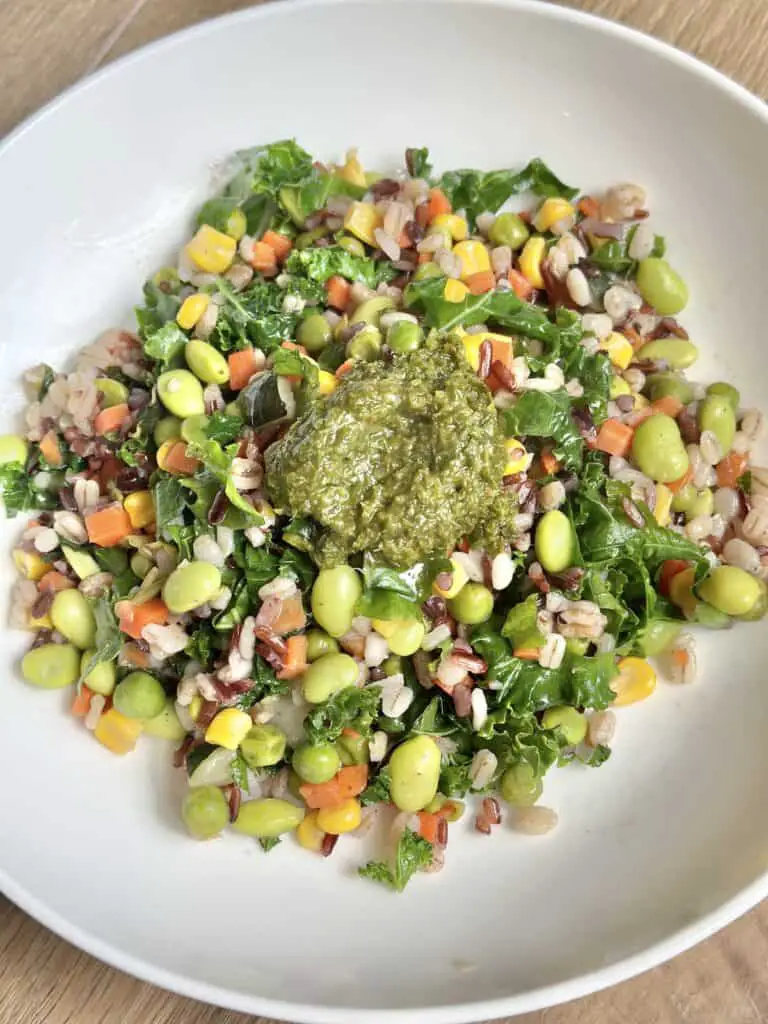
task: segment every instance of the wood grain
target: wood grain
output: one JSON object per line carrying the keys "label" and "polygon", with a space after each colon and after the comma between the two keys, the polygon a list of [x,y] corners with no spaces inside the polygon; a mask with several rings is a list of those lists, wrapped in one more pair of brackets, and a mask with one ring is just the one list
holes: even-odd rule
{"label": "wood grain", "polygon": [[[0,0],[0,133],[4,133],[63,88],[109,60],[155,38],[202,19],[248,5],[249,0],[65,0]],[[0,897],[0,1024],[217,1024],[272,1024],[265,1020],[203,1005],[162,991],[101,964],[53,935]],[[761,1024],[768,1021],[768,902],[704,944],[664,966],[620,986],[569,1005],[515,1018],[517,1024]],[[760,0],[582,0],[572,5],[622,21],[678,45],[716,66],[764,98],[768,97],[768,1]]]}

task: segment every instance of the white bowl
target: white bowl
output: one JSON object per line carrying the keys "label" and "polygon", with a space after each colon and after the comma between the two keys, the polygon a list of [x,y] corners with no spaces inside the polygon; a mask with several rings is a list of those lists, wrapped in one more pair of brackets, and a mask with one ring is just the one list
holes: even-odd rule
{"label": "white bowl", "polygon": [[[684,689],[662,684],[652,701],[621,711],[614,757],[601,771],[567,769],[551,774],[545,800],[560,811],[561,827],[545,839],[521,837],[502,827],[494,839],[456,829],[443,874],[418,879],[399,897],[355,877],[363,849],[349,839],[329,862],[309,856],[289,842],[268,857],[238,836],[205,845],[188,841],[177,821],[178,787],[166,748],[146,742],[135,756],[115,759],[85,735],[59,695],[33,690],[19,682],[15,659],[25,640],[11,631],[2,635],[6,663],[0,729],[0,886],[10,898],[62,936],[116,966],[187,995],[265,1016],[339,1024],[467,1021],[532,1010],[613,984],[687,948],[753,905],[767,893],[768,823],[763,799],[768,760],[767,632],[762,624],[701,639],[701,682]],[[18,378],[25,365],[42,359],[59,364],[106,325],[129,322],[143,280],[182,240],[218,161],[238,147],[293,135],[326,159],[357,143],[368,164],[393,167],[406,145],[429,144],[438,166],[511,166],[540,154],[566,179],[588,189],[627,179],[648,185],[654,225],[668,237],[672,259],[691,285],[692,301],[684,319],[704,353],[701,377],[733,379],[749,404],[765,397],[764,316],[768,151],[765,108],[749,94],[693,59],[624,28],[552,6],[506,0],[311,2],[258,7],[188,30],[119,62],[66,94],[8,139],[0,152],[0,300],[4,369],[0,394],[6,424],[21,406]],[[5,614],[12,572],[4,560],[0,601]],[[19,533],[13,521],[5,530],[6,542]]]}

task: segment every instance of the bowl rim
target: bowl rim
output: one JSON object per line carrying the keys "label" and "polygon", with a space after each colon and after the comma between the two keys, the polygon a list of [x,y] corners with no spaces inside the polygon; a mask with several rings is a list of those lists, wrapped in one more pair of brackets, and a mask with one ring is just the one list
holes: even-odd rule
{"label": "bowl rim", "polygon": [[[0,893],[56,935],[108,965],[171,992],[232,1010],[306,1024],[358,1024],[362,1014],[367,1024],[412,1024],[416,1015],[423,1024],[462,1024],[540,1010],[595,993],[645,972],[690,949],[750,910],[768,895],[768,869],[723,904],[646,949],[588,973],[514,995],[452,1005],[381,1010],[364,1007],[337,1007],[273,999],[197,980],[185,974],[159,967],[123,950],[72,923],[11,878],[0,865]],[[363,7],[395,2],[405,4],[415,0],[286,0],[241,9],[199,22],[137,48],[80,79],[24,119],[0,141],[0,161],[19,140],[58,109],[133,63],[172,49],[227,24],[294,16],[298,10],[354,4]],[[470,4],[521,11],[543,19],[581,25],[608,37],[623,40],[677,65],[726,93],[768,126],[768,105],[747,89],[701,59],[637,29],[591,13],[539,0],[416,0],[423,5],[464,6]]]}

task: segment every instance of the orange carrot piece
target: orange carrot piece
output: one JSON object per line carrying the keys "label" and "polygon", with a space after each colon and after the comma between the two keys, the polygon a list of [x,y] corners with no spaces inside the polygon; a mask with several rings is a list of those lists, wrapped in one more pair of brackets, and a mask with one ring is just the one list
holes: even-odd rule
{"label": "orange carrot piece", "polygon": [[289,340],[286,340],[280,343],[282,348],[297,351],[303,355],[308,357],[308,352],[305,346],[302,345]]}
{"label": "orange carrot piece", "polygon": [[94,420],[94,430],[97,435],[104,435],[118,430],[123,423],[130,417],[130,411],[127,403],[121,403],[116,405],[108,407],[100,411],[96,416]]}
{"label": "orange carrot piece", "polygon": [[274,275],[277,270],[277,255],[274,248],[265,242],[258,241],[253,243],[249,260],[252,267],[257,271],[267,276]]}
{"label": "orange carrot piece", "polygon": [[665,414],[675,419],[683,407],[682,401],[676,395],[666,395],[652,402],[651,407],[655,412]]}
{"label": "orange carrot piece", "polygon": [[595,447],[599,450],[611,455],[624,457],[629,453],[634,433],[633,429],[617,419],[606,419],[601,426],[596,439]]}
{"label": "orange carrot piece", "polygon": [[251,378],[258,370],[254,348],[246,348],[232,353],[228,357],[228,363],[230,375],[229,387],[235,391],[243,389]]}
{"label": "orange carrot piece", "polygon": [[418,263],[419,265],[431,262],[433,254],[429,253],[418,253]]}
{"label": "orange carrot piece", "polygon": [[148,625],[164,625],[168,622],[169,614],[168,608],[160,598],[153,598],[141,604],[134,604],[128,601],[119,602],[118,618],[120,630],[135,639],[141,639],[142,630]]}
{"label": "orange carrot piece", "polygon": [[518,648],[513,650],[513,656],[522,660],[534,661],[538,661],[540,650],[535,648]]}
{"label": "orange carrot piece", "polygon": [[559,461],[549,449],[544,449],[541,453],[540,458],[541,464],[546,474],[551,475],[557,473],[560,467]]}
{"label": "orange carrot piece", "polygon": [[328,782],[320,784],[303,784],[298,790],[310,809],[320,809],[337,806],[345,800],[359,795],[366,788],[368,781],[368,766],[364,764],[345,766]]}
{"label": "orange carrot piece", "polygon": [[55,570],[49,570],[38,582],[38,589],[43,592],[57,592],[62,590],[75,588],[76,584],[71,580],[62,574]]}
{"label": "orange carrot piece", "polygon": [[90,542],[100,547],[111,547],[118,544],[133,532],[130,518],[122,505],[115,504],[103,509],[86,514],[85,523]]}
{"label": "orange carrot piece", "polygon": [[441,818],[440,813],[432,813],[425,811],[418,812],[419,822],[419,834],[433,846],[438,840]]}
{"label": "orange carrot piece", "polygon": [[187,444],[181,440],[172,445],[165,456],[164,469],[171,474],[189,476],[193,474],[198,469],[199,461],[187,455]]}
{"label": "orange carrot piece", "polygon": [[506,369],[511,369],[514,355],[512,340],[507,341],[500,338],[490,338],[491,346],[491,365],[496,362],[500,362]]}
{"label": "orange carrot piece", "polygon": [[748,464],[748,458],[744,454],[732,451],[722,460],[716,465],[717,481],[719,487],[726,487],[733,488],[737,486],[738,479],[743,475],[747,468]]}
{"label": "orange carrot piece", "polygon": [[677,574],[690,568],[690,563],[684,560],[676,559],[670,559],[663,561],[659,578],[659,591],[665,596],[669,596],[670,592],[670,585],[673,578]]}
{"label": "orange carrot piece", "polygon": [[[278,679],[295,679],[302,675],[307,669],[307,639],[303,633],[286,638],[287,652],[283,668],[276,673]],[[302,617],[306,620],[302,610]]]}
{"label": "orange carrot piece", "polygon": [[350,283],[344,278],[335,274],[326,283],[326,288],[328,304],[341,311],[344,310],[349,302],[351,287]]}
{"label": "orange carrot piece", "polygon": [[40,449],[41,453],[49,464],[55,466],[59,466],[62,461],[62,456],[57,437],[54,431],[48,431],[43,437],[40,442]]}
{"label": "orange carrot piece", "polygon": [[293,247],[293,243],[291,239],[284,235],[271,230],[267,230],[262,237],[262,242],[270,246],[276,255],[277,261],[281,263],[287,258]]}
{"label": "orange carrot piece", "polygon": [[496,282],[495,275],[490,271],[481,271],[470,275],[466,278],[465,282],[471,294],[476,296],[487,293],[495,288]]}
{"label": "orange carrot piece", "polygon": [[525,301],[530,298],[534,290],[532,284],[527,280],[523,274],[513,267],[508,273],[508,280],[517,297]]}
{"label": "orange carrot piece", "polygon": [[692,480],[693,474],[692,470],[689,466],[685,473],[681,477],[676,480],[671,482],[666,485],[674,494],[678,493],[684,487]]}
{"label": "orange carrot piece", "polygon": [[71,707],[71,713],[76,717],[86,717],[90,708],[91,702],[93,695],[92,691],[83,683],[78,694],[77,692]]}
{"label": "orange carrot piece", "polygon": [[599,217],[600,212],[600,208],[598,203],[592,196],[586,195],[579,200],[577,205],[578,209],[583,215],[585,217]]}
{"label": "orange carrot piece", "polygon": [[429,195],[427,217],[427,224],[431,223],[437,216],[452,213],[452,207],[450,202],[445,194],[440,188],[435,187],[429,190]]}
{"label": "orange carrot piece", "polygon": [[277,618],[271,625],[273,632],[280,635],[297,632],[306,626],[306,617],[300,593],[297,593],[291,597],[283,601],[281,610]]}
{"label": "orange carrot piece", "polygon": [[348,359],[339,366],[335,372],[335,376],[338,378],[342,377],[351,370],[354,365],[354,359]]}

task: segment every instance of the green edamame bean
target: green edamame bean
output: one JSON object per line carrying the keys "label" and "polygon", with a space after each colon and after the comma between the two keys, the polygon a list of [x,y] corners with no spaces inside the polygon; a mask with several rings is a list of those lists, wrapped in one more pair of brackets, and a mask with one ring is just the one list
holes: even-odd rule
{"label": "green edamame bean", "polygon": [[80,669],[80,653],[73,645],[48,643],[35,648],[27,653],[22,660],[21,667],[22,675],[26,682],[45,689],[59,689],[73,684],[79,679]]}
{"label": "green edamame bean", "polygon": [[522,247],[528,238],[530,233],[527,225],[516,213],[506,212],[497,216],[490,227],[488,234],[489,241],[495,246],[509,245],[513,250]]}
{"label": "green edamame bean", "polygon": [[186,730],[179,720],[173,700],[168,697],[160,713],[144,722],[143,733],[161,739],[177,742],[183,740],[186,734]]}
{"label": "green edamame bean", "polygon": [[223,355],[207,342],[197,339],[192,339],[185,345],[184,354],[186,363],[195,376],[205,383],[223,385],[229,381],[229,367],[227,361]]}
{"label": "green edamame bean", "polygon": [[566,650],[570,653],[578,655],[585,655],[590,645],[589,639],[571,637],[566,639]]}
{"label": "green edamame bean", "polygon": [[636,279],[637,287],[644,300],[653,307],[661,316],[670,316],[679,313],[687,304],[689,295],[686,283],[664,258],[649,257],[639,262]]}
{"label": "green edamame bean", "polygon": [[378,327],[381,315],[384,311],[389,310],[394,308],[394,302],[391,297],[377,295],[360,303],[354,311],[350,318],[350,323],[354,324],[363,322],[370,326]]}
{"label": "green edamame bean", "polygon": [[154,429],[153,434],[153,440],[158,447],[168,440],[172,440],[180,438],[181,434],[181,420],[174,416],[168,416],[159,420]]}
{"label": "green edamame bean", "polygon": [[130,564],[131,571],[140,579],[144,578],[153,566],[152,560],[137,552],[131,557]]}
{"label": "green edamame bean", "polygon": [[400,656],[394,655],[390,655],[383,663],[381,667],[388,677],[402,671],[402,660]]}
{"label": "green edamame bean", "polygon": [[673,497],[671,506],[673,511],[688,514],[693,506],[699,493],[691,482],[680,489]]}
{"label": "green edamame bean", "polygon": [[688,522],[702,515],[711,515],[714,510],[714,495],[711,489],[705,488],[695,493],[694,497],[689,503],[686,509],[683,510]]}
{"label": "green edamame bean", "polygon": [[731,616],[747,616],[762,597],[762,590],[759,580],[737,566],[722,565],[715,568],[712,572],[698,587],[699,596],[721,612]]}
{"label": "green edamame bean", "polygon": [[409,620],[401,620],[394,631],[389,634],[387,638],[390,649],[398,656],[407,657],[419,650],[426,631],[423,622],[419,618]]}
{"label": "green edamame bean", "polygon": [[27,442],[18,435],[0,435],[0,464],[6,464],[16,462],[25,464],[28,450]]}
{"label": "green edamame bean", "polygon": [[178,289],[181,283],[177,270],[173,267],[164,267],[159,270],[153,275],[152,280],[155,285],[167,293],[173,293]]}
{"label": "green edamame bean", "polygon": [[332,332],[331,326],[323,314],[319,313],[312,313],[299,324],[296,336],[299,343],[305,347],[310,354],[318,353],[324,349],[331,340]]}
{"label": "green edamame bean", "polygon": [[368,763],[369,755],[368,740],[360,734],[355,735],[342,734],[336,745],[340,757],[344,765],[359,764]]}
{"label": "green edamame bean", "polygon": [[439,748],[431,736],[421,735],[407,740],[395,749],[389,762],[391,784],[390,791],[392,799],[399,810],[409,813],[414,813],[423,809],[435,798],[438,787],[441,761]]}
{"label": "green edamame bean", "polygon": [[297,828],[304,817],[304,809],[286,801],[274,798],[263,798],[243,803],[232,827],[240,833],[257,838],[276,838]]}
{"label": "green edamame bean", "polygon": [[79,590],[73,588],[60,591],[55,595],[50,611],[51,619],[55,628],[80,649],[86,649],[94,645],[96,629],[95,620],[89,602]]}
{"label": "green edamame bean", "polygon": [[447,603],[452,616],[459,622],[463,624],[473,625],[487,621],[493,611],[493,594],[489,589],[477,582],[467,582],[456,596],[450,599]]}
{"label": "green edamame bean", "polygon": [[757,621],[763,618],[768,612],[768,586],[764,580],[757,580],[760,587],[760,596],[750,610],[746,613],[738,616],[738,618],[744,621]]}
{"label": "green edamame bean", "polygon": [[659,372],[649,376],[646,382],[646,390],[649,398],[652,402],[667,396],[677,397],[685,406],[693,400],[693,389],[689,382],[679,374],[671,372]]}
{"label": "green edamame bean", "polygon": [[443,276],[443,272],[435,262],[430,261],[419,265],[414,273],[413,278],[415,281],[419,281]]}
{"label": "green edamame bean", "polygon": [[719,443],[724,457],[731,449],[736,431],[736,415],[730,396],[710,394],[703,399],[698,408],[698,421],[701,432],[707,430],[713,432]]}
{"label": "green edamame bean", "polygon": [[727,398],[736,414],[740,406],[740,392],[732,385],[726,382],[714,382],[707,387],[706,391],[706,395],[719,395]]}
{"label": "green edamame bean", "polygon": [[283,758],[286,747],[286,735],[280,728],[272,724],[257,724],[250,730],[240,745],[240,751],[250,768],[256,770],[276,764]]}
{"label": "green edamame bean", "polygon": [[585,716],[574,707],[566,706],[559,706],[547,709],[542,716],[542,726],[546,729],[560,729],[569,745],[576,746],[583,741],[587,733],[587,722]]}
{"label": "green edamame bean", "polygon": [[319,630],[311,630],[306,634],[307,642],[307,661],[312,662],[329,653],[336,653],[340,650],[337,641],[323,631]]}
{"label": "green edamame bean", "polygon": [[521,762],[511,767],[502,775],[499,788],[503,799],[514,807],[529,807],[535,804],[540,797],[543,789],[542,780],[535,773],[530,765],[525,762]]}
{"label": "green edamame bean", "polygon": [[358,572],[346,565],[342,565],[334,568],[321,570],[316,579],[312,589],[311,600],[312,613],[316,621],[331,637],[337,638],[349,631],[354,613],[354,608],[362,593],[362,587]]}
{"label": "green edamame bean", "polygon": [[169,610],[174,614],[181,614],[192,610],[206,603],[217,595],[221,588],[221,573],[217,567],[209,563],[201,561],[192,561],[175,569],[166,580],[163,589],[163,599]]}
{"label": "green edamame bean", "polygon": [[689,466],[689,458],[681,437],[677,423],[673,418],[664,414],[655,414],[644,421],[636,428],[632,444],[632,455],[640,470],[656,482],[667,483],[677,480],[684,475]]}
{"label": "green edamame bean", "polygon": [[169,412],[181,419],[205,413],[205,405],[202,385],[196,376],[188,370],[177,369],[168,371],[159,376],[157,380],[157,393],[160,400]]}
{"label": "green edamame bean", "polygon": [[186,795],[182,804],[182,818],[187,829],[194,838],[201,840],[211,839],[219,834],[229,823],[229,804],[221,789],[213,785],[192,788]]}
{"label": "green edamame bean", "polygon": [[672,337],[666,337],[653,340],[643,345],[637,352],[635,357],[636,361],[663,361],[667,363],[671,370],[682,370],[692,365],[698,358],[698,348],[691,342],[682,338]]}
{"label": "green edamame bean", "polygon": [[338,239],[337,244],[351,254],[363,258],[366,254],[364,245],[360,240],[349,235],[344,235]]}
{"label": "green edamame bean", "polygon": [[154,676],[142,671],[135,671],[128,674],[115,688],[113,695],[113,705],[122,714],[129,718],[142,719],[150,719],[155,717],[163,711],[166,701],[166,694],[161,684]]}
{"label": "green edamame bean", "polygon": [[128,389],[122,382],[109,378],[97,378],[94,382],[98,392],[103,396],[102,406],[106,407],[110,407],[125,403],[127,402],[129,393]]}
{"label": "green edamame bean", "polygon": [[311,704],[318,704],[328,699],[336,692],[349,686],[355,685],[358,677],[358,666],[354,659],[346,654],[328,654],[321,657],[311,664],[304,674],[302,681],[302,688],[305,699]]}
{"label": "green edamame bean", "polygon": [[357,332],[347,345],[347,355],[351,358],[357,358],[366,361],[374,361],[380,357],[382,345],[382,335],[377,326],[369,325]]}
{"label": "green edamame bean", "polygon": [[296,237],[294,243],[295,247],[299,250],[303,250],[311,247],[317,239],[323,237],[327,232],[324,226],[307,231],[299,233]]}
{"label": "green edamame bean", "polygon": [[678,622],[662,620],[652,620],[639,636],[637,641],[640,653],[647,657],[657,656],[672,646],[682,628],[682,624]]}
{"label": "green edamame bean", "polygon": [[401,354],[413,351],[419,348],[423,340],[423,332],[419,325],[411,321],[401,320],[391,325],[387,332],[386,340],[388,345],[393,351]]}
{"label": "green edamame bean", "polygon": [[534,544],[536,556],[545,571],[554,573],[561,572],[571,565],[574,555],[574,542],[573,529],[570,521],[566,515],[557,509],[546,512],[539,522],[536,531]]}
{"label": "green edamame bean", "polygon": [[210,418],[205,414],[188,417],[181,421],[180,428],[181,436],[184,441],[194,444],[202,444],[208,439],[205,430]]}
{"label": "green edamame bean", "polygon": [[293,767],[297,773],[304,781],[314,784],[321,784],[327,782],[335,776],[342,766],[340,755],[335,745],[330,743],[312,745],[306,744],[297,748],[293,753],[292,762]]}
{"label": "green edamame bean", "polygon": [[93,692],[105,696],[111,695],[115,687],[116,681],[116,670],[114,662],[97,662],[88,674],[84,676],[87,666],[96,653],[95,647],[83,652],[80,664],[80,673],[83,677],[83,682]]}

